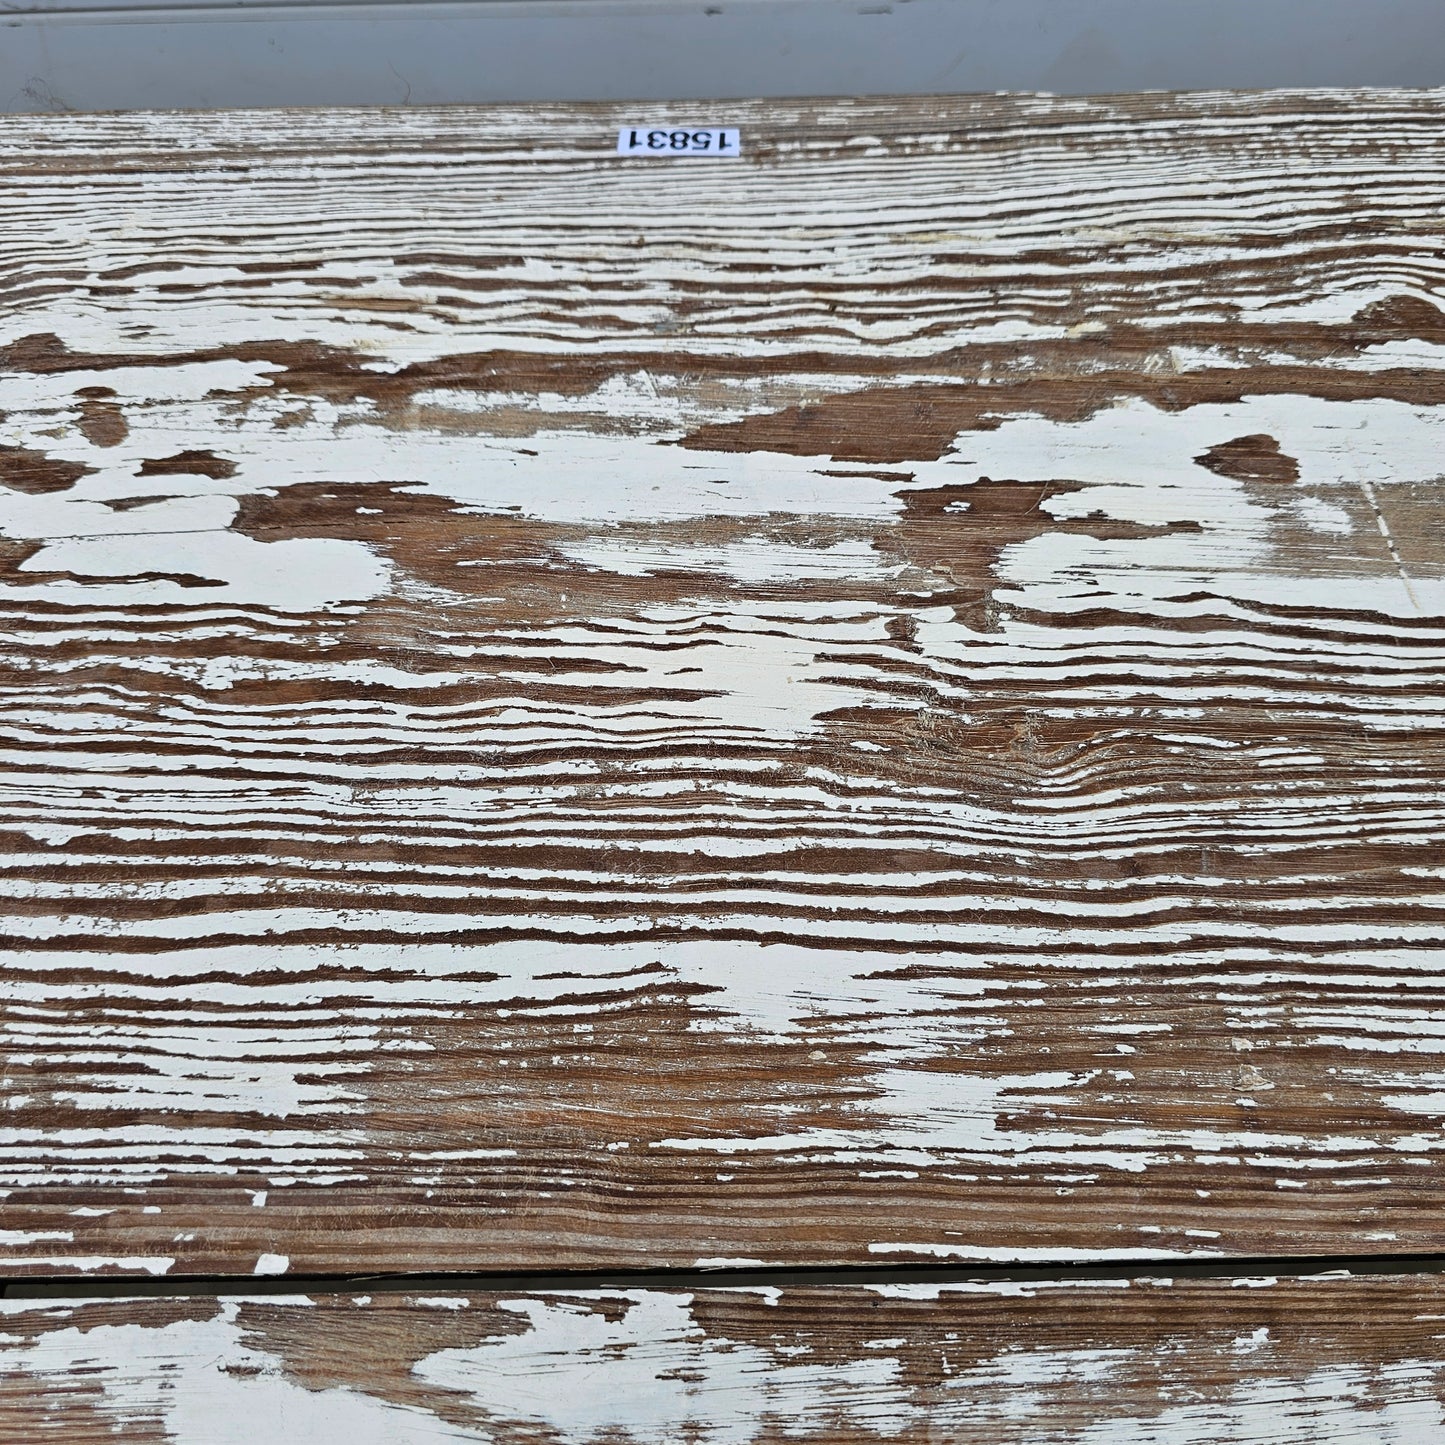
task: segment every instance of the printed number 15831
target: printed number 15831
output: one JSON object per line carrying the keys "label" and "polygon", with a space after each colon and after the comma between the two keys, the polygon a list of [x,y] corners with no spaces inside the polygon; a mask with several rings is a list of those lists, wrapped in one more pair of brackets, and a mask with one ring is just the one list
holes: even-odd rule
{"label": "printed number 15831", "polygon": [[619,132],[617,150],[619,154],[647,154],[655,156],[680,155],[704,155],[730,158],[740,155],[740,135],[738,129],[718,128],[662,128],[622,127]]}

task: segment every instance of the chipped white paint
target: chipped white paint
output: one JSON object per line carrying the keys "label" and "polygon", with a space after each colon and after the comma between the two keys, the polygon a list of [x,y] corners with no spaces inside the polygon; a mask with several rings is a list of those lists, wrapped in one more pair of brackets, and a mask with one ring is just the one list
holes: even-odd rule
{"label": "chipped white paint", "polygon": [[[1445,1430],[1445,1408],[1436,1392],[1439,1368],[1435,1361],[1412,1360],[1393,1363],[1378,1373],[1356,1367],[1331,1366],[1312,1371],[1305,1379],[1276,1377],[1250,1380],[1235,1387],[1225,1402],[1206,1405],[1175,1405],[1145,1419],[1119,1419],[1096,1423],[1067,1438],[1070,1445],[1424,1445]],[[1398,1391],[1405,1399],[1388,1398]]]}
{"label": "chipped white paint", "polygon": [[783,1364],[769,1352],[737,1341],[709,1338],[690,1313],[691,1296],[629,1291],[623,1318],[614,1322],[587,1300],[501,1300],[500,1307],[525,1317],[528,1330],[469,1349],[452,1349],[425,1356],[413,1368],[418,1380],[436,1389],[472,1394],[476,1404],[504,1420],[546,1426],[563,1440],[580,1445],[616,1433],[641,1445],[667,1445],[684,1435],[715,1445],[747,1445],[767,1422],[780,1417],[795,1429],[804,1423],[796,1414],[801,1400],[871,1434],[899,1435],[917,1413],[897,1384],[899,1364],[886,1356],[837,1365]]}
{"label": "chipped white paint", "polygon": [[[163,1439],[179,1445],[277,1445],[296,1440],[345,1440],[350,1445],[416,1445],[477,1439],[474,1433],[447,1426],[430,1412],[376,1401],[354,1389],[311,1390],[281,1374],[279,1359],[250,1345],[236,1323],[239,1301],[223,1301],[212,1318],[183,1320],[156,1328],[128,1324],[51,1331],[33,1344],[16,1346],[16,1336],[0,1340],[0,1377],[27,1378],[37,1387],[84,1370],[101,1396],[100,1411],[120,1432],[139,1432],[159,1424]],[[0,1322],[13,1328],[26,1314],[46,1312],[0,1300]]]}

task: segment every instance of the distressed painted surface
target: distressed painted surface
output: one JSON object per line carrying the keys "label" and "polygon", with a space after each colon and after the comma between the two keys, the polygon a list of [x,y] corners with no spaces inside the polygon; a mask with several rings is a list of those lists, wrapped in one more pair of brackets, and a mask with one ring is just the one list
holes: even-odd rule
{"label": "distressed painted surface", "polygon": [[0,1302],[0,1436],[8,1440],[172,1442],[176,1445],[278,1445],[304,1439],[387,1445],[450,1441],[735,1445],[761,1440],[978,1442],[983,1445],[1425,1445],[1445,1433],[1445,1291],[1434,1277],[1336,1278],[859,1287],[834,1289],[586,1292],[521,1296],[458,1294]]}
{"label": "distressed painted surface", "polygon": [[729,166],[617,159],[608,108],[37,119],[0,122],[0,742],[5,948],[0,1248],[7,1269],[177,1272],[1075,1257],[1441,1249],[1445,1018],[1442,894],[1445,95],[1383,92],[1089,102],[1040,99],[708,107],[677,116],[743,127],[747,157]]}

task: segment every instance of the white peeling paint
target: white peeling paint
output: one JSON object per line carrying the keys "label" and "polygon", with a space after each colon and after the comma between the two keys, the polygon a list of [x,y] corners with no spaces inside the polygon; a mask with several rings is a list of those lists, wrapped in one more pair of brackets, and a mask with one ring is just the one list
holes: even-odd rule
{"label": "white peeling paint", "polygon": [[476,1440],[476,1433],[447,1424],[426,1410],[392,1404],[347,1388],[313,1390],[286,1377],[284,1362],[257,1344],[238,1324],[239,1300],[218,1302],[213,1318],[177,1321],[157,1328],[131,1324],[51,1330],[0,1357],[0,1373],[71,1388],[79,1371],[99,1397],[94,1407],[121,1437],[137,1436],[154,1421],[174,1445],[285,1445],[299,1441],[345,1441],[349,1445],[431,1445],[435,1442]]}
{"label": "white peeling paint", "polygon": [[526,1318],[529,1329],[470,1348],[440,1350],[419,1360],[412,1373],[427,1386],[465,1393],[496,1418],[552,1429],[568,1445],[583,1445],[615,1435],[640,1445],[671,1445],[683,1436],[713,1445],[749,1445],[766,1421],[788,1434],[807,1432],[806,1422],[823,1412],[869,1434],[898,1435],[920,1414],[900,1384],[897,1360],[882,1357],[834,1364],[785,1363],[752,1344],[711,1337],[692,1319],[690,1296],[631,1291],[610,1297],[627,1303],[621,1320],[611,1320],[586,1299],[504,1300],[500,1306]]}

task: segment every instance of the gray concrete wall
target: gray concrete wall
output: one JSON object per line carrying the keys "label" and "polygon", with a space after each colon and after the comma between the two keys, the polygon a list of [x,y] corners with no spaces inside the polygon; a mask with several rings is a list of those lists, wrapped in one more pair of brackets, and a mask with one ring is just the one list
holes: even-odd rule
{"label": "gray concrete wall", "polygon": [[116,0],[0,0],[0,111],[510,101],[537,99],[646,99],[827,94],[910,94],[1014,89],[1082,93],[1128,90],[1340,85],[1445,85],[1445,0],[731,0],[379,0],[361,4],[319,0],[190,0],[185,5]]}

